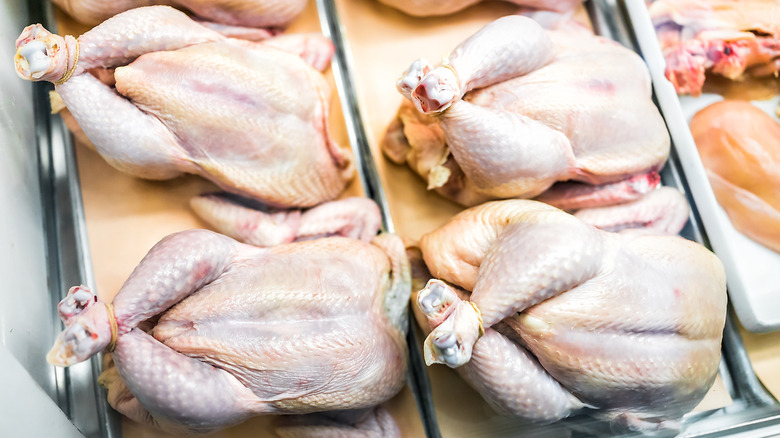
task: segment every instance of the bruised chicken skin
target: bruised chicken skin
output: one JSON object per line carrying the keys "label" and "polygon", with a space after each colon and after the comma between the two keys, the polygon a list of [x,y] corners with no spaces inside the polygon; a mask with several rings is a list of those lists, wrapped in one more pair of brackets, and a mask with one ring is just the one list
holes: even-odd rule
{"label": "bruised chicken skin", "polygon": [[118,411],[139,422],[155,425],[171,431],[206,431],[235,424],[257,414],[284,414],[369,408],[394,396],[404,385],[406,365],[405,320],[410,287],[409,266],[401,240],[393,235],[379,235],[371,244],[350,238],[334,237],[259,249],[206,230],[190,230],[168,236],[151,249],[114,298],[110,308],[82,286],[73,288],[58,308],[66,327],[46,359],[61,367],[85,360],[112,343],[111,315],[115,315],[114,365],[100,379],[109,389],[108,400]]}
{"label": "bruised chicken skin", "polygon": [[94,25],[102,22],[113,16],[131,9],[155,5],[166,5],[179,7],[189,11],[203,19],[228,25],[254,27],[278,27],[286,25],[302,11],[306,4],[306,0],[154,0],[51,0],[76,20],[85,24]]}
{"label": "bruised chicken skin", "polygon": [[[234,40],[203,27],[175,9],[163,5],[127,11],[110,19],[78,38],[54,36],[38,25],[27,27],[17,41],[16,65],[18,74],[25,79],[51,81],[73,117],[100,154],[115,168],[138,177],[167,180],[183,173],[194,173],[212,180],[224,190],[276,206],[309,207],[337,197],[354,174],[351,151],[334,143],[329,136],[327,122],[330,91],[322,75],[296,55],[279,48],[275,38],[263,44]],[[115,89],[98,80],[89,70],[114,69]],[[315,52],[320,48],[332,53],[332,45],[310,44]],[[280,37],[286,46],[296,41],[293,37]],[[316,53],[307,57],[320,64],[323,60]]]}
{"label": "bruised chicken skin", "polygon": [[[459,11],[482,1],[483,0],[378,0],[382,3],[400,10],[407,14],[420,17],[425,16],[446,15]],[[510,2],[525,7],[563,12],[571,11],[581,4],[583,0],[507,0]]]}
{"label": "bruised chicken skin", "polygon": [[607,205],[637,199],[657,187],[659,170],[668,156],[670,141],[661,116],[652,102],[649,75],[643,61],[633,52],[570,22],[559,25],[558,30],[548,31],[526,16],[507,16],[492,22],[462,43],[436,68],[423,58],[415,61],[399,80],[398,89],[407,99],[400,108],[395,122],[389,127],[383,146],[386,155],[399,164],[405,162],[428,182],[428,187],[468,207],[496,198],[535,198],[568,210],[599,205]]}
{"label": "bruised chicken skin", "polygon": [[707,73],[717,74],[733,80],[740,80],[747,76],[760,77],[777,75],[780,70],[780,0],[655,0],[650,6],[649,11],[656,29],[667,64],[665,74],[679,93],[697,96],[701,93]]}
{"label": "bruised chicken skin", "polygon": [[717,375],[726,309],[726,287],[724,269],[715,255],[698,244],[676,236],[626,235],[601,231],[547,204],[526,200],[493,201],[464,211],[439,229],[423,236],[418,246],[433,279],[417,296],[416,302],[431,330],[424,347],[426,363],[443,363],[455,368],[497,411],[537,421],[554,421],[588,407],[593,414],[634,430],[647,431],[680,427],[676,420],[702,400]]}
{"label": "bruised chicken skin", "polygon": [[711,105],[697,113],[691,120],[691,131],[709,180],[719,204],[724,208],[735,228],[747,236],[775,251],[780,253],[780,124],[762,111],[748,102],[740,101],[722,101]]}

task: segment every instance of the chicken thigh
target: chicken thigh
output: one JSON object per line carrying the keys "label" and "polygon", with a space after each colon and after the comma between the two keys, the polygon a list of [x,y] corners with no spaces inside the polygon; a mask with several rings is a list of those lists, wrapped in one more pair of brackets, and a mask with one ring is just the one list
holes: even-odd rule
{"label": "chicken thigh", "polygon": [[[206,230],[191,230],[170,235],[154,246],[133,272],[110,304],[101,301],[83,286],[73,288],[58,307],[66,327],[46,359],[57,366],[67,366],[86,359],[107,347],[113,350],[113,364],[100,379],[107,388],[109,401],[117,410],[138,422],[152,424],[174,432],[204,432],[240,422],[253,415],[303,413],[371,408],[395,395],[404,386],[406,367],[405,320],[410,287],[409,266],[401,239],[391,235],[379,235],[372,244],[348,238],[334,237],[259,249]],[[358,424],[379,426],[388,422],[379,413],[376,419]]]}
{"label": "chicken thigh", "polygon": [[[482,1],[483,0],[379,0],[379,1],[402,11],[407,14],[414,16],[423,16],[446,15],[459,11]],[[517,5],[532,8],[550,10],[561,12],[571,11],[581,4],[584,0],[506,0]]]}
{"label": "chicken thigh", "polygon": [[[139,8],[115,16],[76,39],[51,34],[39,25],[27,27],[17,41],[16,65],[18,74],[25,79],[53,81],[58,94],[95,148],[112,166],[138,177],[168,180],[182,173],[194,173],[210,179],[226,191],[265,202],[270,205],[308,207],[337,197],[354,174],[350,148],[339,147],[329,136],[327,120],[330,91],[322,75],[297,55],[278,48],[279,44],[300,49],[325,50],[332,54],[332,44],[296,45],[287,37],[280,43],[257,43],[230,39],[204,27],[169,6]],[[114,68],[115,89],[89,72]],[[311,55],[310,59],[321,62],[321,56]]]}
{"label": "chicken thigh", "polygon": [[174,6],[186,10],[203,19],[228,25],[254,27],[278,27],[286,25],[302,11],[306,4],[306,0],[149,0],[120,0],[106,1],[84,0],[51,0],[76,20],[89,25],[95,25],[117,14],[136,8],[155,5],[165,5]]}
{"label": "chicken thigh", "polygon": [[507,16],[492,22],[462,43],[436,68],[423,58],[415,61],[399,80],[398,89],[407,99],[400,108],[396,121],[389,127],[383,146],[384,154],[397,163],[407,163],[428,182],[429,187],[467,207],[496,198],[537,198],[567,210],[598,205],[606,205],[636,199],[656,188],[659,182],[658,172],[668,156],[670,143],[664,123],[652,100],[649,75],[641,58],[631,51],[571,22],[561,23],[556,30],[546,30],[532,19],[522,16]]}
{"label": "chicken thigh", "polygon": [[419,244],[425,263],[434,279],[417,295],[417,304],[432,331],[424,343],[426,363],[443,363],[459,370],[469,383],[498,411],[538,421],[554,421],[589,407],[594,415],[640,431],[675,428],[677,420],[701,400],[715,379],[720,359],[720,347],[726,312],[726,287],[724,269],[715,255],[696,243],[674,236],[622,235],[599,230],[549,205],[529,200],[494,201],[463,211],[440,229],[423,236]]}

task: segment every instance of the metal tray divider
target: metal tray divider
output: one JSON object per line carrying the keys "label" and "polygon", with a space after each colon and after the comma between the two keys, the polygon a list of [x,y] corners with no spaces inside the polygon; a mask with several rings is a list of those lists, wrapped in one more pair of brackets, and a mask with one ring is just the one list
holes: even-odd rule
{"label": "metal tray divider", "polygon": [[[34,83],[33,88],[35,126],[38,151],[42,206],[49,278],[49,287],[55,331],[52,335],[52,344],[62,327],[56,306],[71,285],[85,284],[94,287],[94,277],[92,269],[79,179],[72,136],[60,118],[50,114],[49,93],[54,87],[48,83]],[[86,437],[117,438],[121,436],[118,414],[108,405],[104,391],[97,383],[97,377],[102,370],[102,353],[83,363],[66,368],[52,367],[57,390],[56,403]],[[56,23],[50,1],[30,2],[30,21],[42,23],[46,28],[56,32]]]}
{"label": "metal tray divider", "polygon": [[[351,146],[356,160],[359,178],[366,196],[377,203],[381,212],[384,231],[392,233],[394,228],[388,205],[366,133],[354,83],[352,72],[351,53],[333,0],[316,0],[317,9],[323,34],[331,40],[335,47],[335,51],[331,66],[336,82]],[[438,438],[442,435],[439,430],[432,399],[432,393],[425,364],[417,347],[420,343],[411,312],[407,314],[407,341],[409,357],[409,366],[407,374],[407,382],[414,396],[426,435],[430,438]]]}

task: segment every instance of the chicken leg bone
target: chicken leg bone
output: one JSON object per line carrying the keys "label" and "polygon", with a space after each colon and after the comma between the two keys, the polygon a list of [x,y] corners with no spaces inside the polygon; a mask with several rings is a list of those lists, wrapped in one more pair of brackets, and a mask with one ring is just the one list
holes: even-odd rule
{"label": "chicken leg bone", "polygon": [[139,264],[114,298],[113,307],[117,333],[113,335],[110,311],[103,301],[83,287],[72,289],[59,305],[61,316],[68,326],[58,337],[46,360],[57,366],[68,366],[85,360],[108,346],[114,335],[118,337],[130,331],[143,321],[160,313],[212,280],[222,272],[230,261],[235,242],[226,237],[204,230],[191,230],[178,233],[165,238],[155,245]]}
{"label": "chicken leg bone", "polygon": [[432,68],[424,59],[416,60],[398,82],[398,90],[410,99],[420,111],[427,114],[445,111],[455,101],[471,90],[484,87],[529,73],[548,63],[554,55],[552,41],[542,27],[531,19],[523,16],[507,16],[494,21],[460,44],[444,62],[440,67]]}
{"label": "chicken leg bone", "polygon": [[439,280],[432,279],[418,295],[418,305],[428,320],[431,327],[435,327],[424,343],[424,356],[426,364],[442,363],[452,368],[458,367],[466,363],[470,360],[473,345],[479,338],[483,330],[481,318],[476,308],[459,298],[454,290],[443,282]]}
{"label": "chicken leg bone", "polygon": [[[432,328],[441,320],[425,341],[428,363],[444,363],[451,367],[457,367],[469,361],[473,344],[479,339],[480,331],[492,326],[505,318],[577,286],[598,273],[607,247],[600,231],[550,207],[549,212],[542,213],[553,219],[550,223],[518,223],[508,224],[498,221],[484,225],[498,235],[488,247],[479,249],[481,262],[469,303],[462,302],[454,291],[442,282],[434,283],[418,295],[418,305],[427,317]],[[425,236],[421,242],[426,250],[451,244],[438,241],[438,232]],[[463,239],[453,245],[462,247],[461,254],[467,254],[473,244],[470,239]],[[500,209],[502,203],[486,204],[485,210]],[[466,211],[457,218],[468,218],[471,212]],[[461,222],[454,219],[449,225],[457,227]]]}
{"label": "chicken leg bone", "polygon": [[74,322],[75,318],[83,313],[87,310],[94,304],[98,302],[98,298],[85,285],[71,287],[66,297],[58,305],[58,313],[64,324],[68,326]]}
{"label": "chicken leg bone", "polygon": [[72,288],[58,306],[59,313],[66,327],[57,338],[54,345],[46,357],[47,361],[56,366],[66,367],[85,360],[107,347],[115,336],[110,320],[109,310],[105,303],[83,286]]}
{"label": "chicken leg bone", "polygon": [[[45,80],[55,82],[62,78],[69,66],[74,69],[73,76],[78,75],[94,67],[112,68],[126,65],[143,54],[158,51],[173,50],[205,42],[224,40],[224,36],[203,26],[188,18],[185,14],[170,7],[146,7],[132,10],[107,20],[76,39],[69,36],[63,37],[50,33],[39,24],[26,27],[16,42],[17,51],[15,57],[17,74],[24,79],[36,81]],[[79,53],[77,65],[73,66]],[[157,24],[150,27],[150,21]]]}
{"label": "chicken leg bone", "polygon": [[57,81],[64,77],[69,68],[75,63],[75,57],[77,42],[72,36],[63,37],[52,33],[39,24],[26,26],[16,41],[17,50],[14,59],[17,75],[24,79],[34,81]]}

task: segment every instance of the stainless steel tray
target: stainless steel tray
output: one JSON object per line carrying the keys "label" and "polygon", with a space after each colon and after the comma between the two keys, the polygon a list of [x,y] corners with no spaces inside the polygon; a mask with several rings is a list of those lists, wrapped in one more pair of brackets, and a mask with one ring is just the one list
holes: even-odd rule
{"label": "stainless steel tray", "polygon": [[[723,360],[718,371],[734,403],[728,406],[710,411],[689,414],[684,420],[685,428],[682,436],[727,436],[737,433],[748,432],[764,435],[780,431],[780,408],[776,401],[760,382],[754,373],[741,338],[733,320],[733,313],[730,308],[724,332],[723,347]],[[360,98],[354,86],[354,75],[349,44],[332,0],[318,0],[318,5],[325,10],[331,37],[336,42],[339,77],[344,84],[342,100],[346,102],[345,116],[351,127],[350,137],[356,150],[361,155],[362,174],[375,188],[365,189],[383,207],[386,223],[390,223],[387,203],[374,160],[370,158],[371,149],[365,127],[365,115],[359,106]],[[625,4],[614,1],[587,1],[586,6],[597,33],[615,40],[641,54],[634,29],[626,11]],[[675,148],[662,172],[662,184],[677,188],[686,194],[693,208],[689,222],[680,235],[709,247],[709,242],[702,229],[700,216],[696,208]],[[579,436],[602,436],[611,432],[606,424],[596,424],[588,418],[573,418],[563,422],[563,426],[572,430]],[[429,436],[441,436],[433,415],[436,411],[428,404],[435,401],[429,392],[417,400],[423,403],[421,410],[427,415],[426,430]],[[523,428],[523,433],[542,433],[562,430],[557,426],[543,426],[532,430]],[[660,107],[662,113],[669,126],[673,116]],[[635,7],[644,7],[643,0],[627,1]],[[425,389],[429,385],[421,374],[419,389]],[[503,430],[507,436],[516,435],[520,430]],[[491,431],[481,436],[495,436],[500,431]]]}
{"label": "stainless steel tray", "polygon": [[[61,327],[55,306],[69,286],[77,284],[95,284],[86,229],[86,221],[77,162],[72,137],[58,116],[52,116],[49,111],[49,92],[54,87],[48,83],[34,83],[33,89],[36,135],[40,158],[41,188],[48,257],[50,307],[54,328],[51,338],[53,342]],[[56,403],[86,437],[114,437],[122,436],[121,417],[107,404],[105,392],[96,382],[101,370],[102,357],[96,356],[87,362],[66,368],[49,367],[56,381]],[[367,166],[358,148],[359,142],[351,141],[355,153],[360,180],[366,194],[381,203],[381,187],[369,177],[370,173],[364,170]],[[412,352],[407,383],[416,399],[424,398],[425,391],[417,389],[425,386],[422,361]],[[31,2],[30,22],[39,22],[56,33],[56,23],[50,1]],[[339,58],[333,62],[333,70],[346,117],[348,101],[343,100],[343,84],[347,82],[339,76]],[[324,33],[328,30],[327,8],[317,4]],[[384,228],[392,232],[392,224],[383,208]],[[415,332],[410,329],[410,345],[416,345]],[[425,406],[424,402],[418,402],[418,406]],[[348,122],[348,130],[353,126]]]}
{"label": "stainless steel tray", "polygon": [[[48,84],[35,84],[35,110],[42,179],[51,279],[50,289],[53,310],[65,287],[72,284],[89,283],[92,275],[77,171],[70,137],[59,119],[48,114]],[[685,436],[725,436],[748,431],[761,435],[780,430],[780,411],[775,400],[763,387],[754,374],[739,334],[730,316],[724,333],[723,352],[720,374],[734,402],[721,409],[689,415],[686,419]],[[359,172],[365,193],[379,203],[383,213],[385,229],[392,231],[393,227],[383,189],[368,142],[358,97],[355,91],[350,51],[333,0],[317,0],[323,31],[332,38],[337,49],[332,68],[338,84],[349,136],[359,164]],[[57,371],[58,403],[86,436],[118,437],[121,433],[117,416],[106,404],[104,393],[94,384],[101,365],[96,358],[82,366]],[[589,12],[599,32],[637,50],[634,30],[628,17],[625,3],[644,3],[639,0],[635,2],[593,1],[588,3]],[[410,330],[410,361],[409,384],[415,395],[428,438],[441,436],[436,418],[427,372],[419,354],[419,343],[414,330]],[[664,184],[677,187],[690,195],[690,190],[674,150],[663,172]],[[690,223],[682,233],[686,237],[708,245],[698,213],[694,211]],[[33,21],[52,24],[51,9],[47,6],[34,11]],[[575,418],[560,424],[579,431],[578,423],[594,427],[587,419]],[[606,429],[597,427],[591,434],[598,435],[606,433]],[[671,117],[661,107],[668,124]],[[585,432],[574,432],[579,436]]]}

